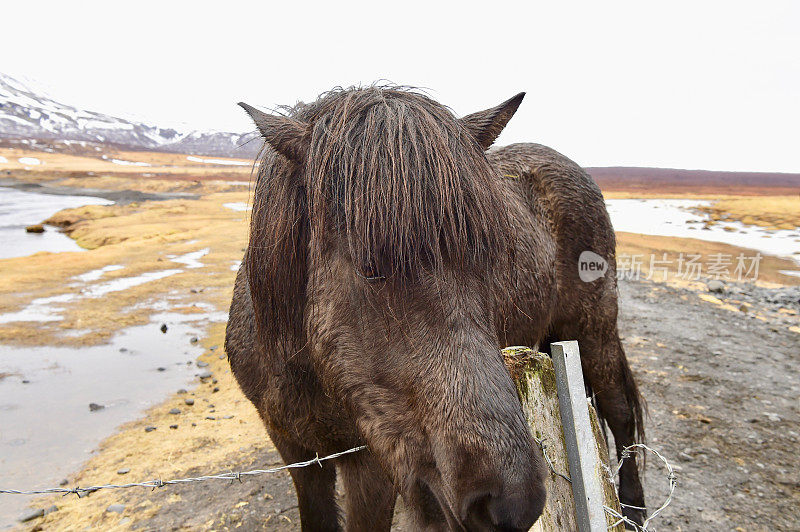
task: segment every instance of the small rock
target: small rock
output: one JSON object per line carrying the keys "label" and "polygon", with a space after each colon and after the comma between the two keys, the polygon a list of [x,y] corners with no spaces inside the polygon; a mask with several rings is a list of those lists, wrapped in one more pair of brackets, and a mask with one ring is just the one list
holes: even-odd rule
{"label": "small rock", "polygon": [[216,384],[218,382],[216,378],[212,378],[212,384]]}
{"label": "small rock", "polygon": [[205,379],[210,378],[213,376],[213,373],[209,371],[203,371],[197,376],[201,379]]}
{"label": "small rock", "polygon": [[195,422],[192,422],[191,425],[192,427],[196,427],[197,426]]}
{"label": "small rock", "polygon": [[168,328],[166,324],[162,324],[160,328],[160,329],[162,333],[166,333],[168,329]]}
{"label": "small rock", "polygon": [[158,366],[157,371],[162,372],[166,371],[166,368],[164,367],[159,367]]}
{"label": "small rock", "polygon": [[231,415],[226,415],[221,419],[231,419],[235,416]]}
{"label": "small rock", "polygon": [[192,398],[188,398],[184,399],[184,401],[185,404],[190,406],[194,404],[195,400]]}
{"label": "small rock", "polygon": [[21,516],[18,521],[23,523],[28,522],[41,517],[45,515],[45,510],[40,508],[41,509],[31,510]]}
{"label": "small rock", "polygon": [[206,419],[209,420],[213,420],[217,419],[213,416],[206,416],[205,420]]}
{"label": "small rock", "polygon": [[221,355],[219,355],[219,359],[221,360],[225,359],[225,355],[223,354]]}
{"label": "small rock", "polygon": [[26,384],[30,383],[30,380],[26,379],[23,379],[21,382],[21,383]]}
{"label": "small rock", "polygon": [[154,426],[148,426],[144,428],[145,432],[151,432],[156,430],[156,427]]}
{"label": "small rock", "polygon": [[208,367],[209,365],[207,362],[203,361],[198,361],[197,364],[198,367]]}
{"label": "small rock", "polygon": [[212,393],[215,393],[219,391],[219,388],[218,387],[214,387],[212,390]]}
{"label": "small rock", "polygon": [[93,412],[101,410],[105,408],[105,406],[100,404],[94,403],[89,403],[89,409],[92,413]]}
{"label": "small rock", "polygon": [[178,425],[176,424],[174,424],[169,426],[170,429],[174,429],[173,430],[178,428]]}
{"label": "small rock", "polygon": [[198,338],[197,337],[193,337],[190,339],[190,343],[194,343],[193,344],[198,342]]}
{"label": "small rock", "polygon": [[123,513],[125,509],[125,505],[119,504],[112,504],[105,510],[108,512],[119,513]]}
{"label": "small rock", "polygon": [[185,389],[180,389],[176,392],[179,394],[186,394],[187,392],[187,390]]}
{"label": "small rock", "polygon": [[26,227],[26,232],[31,233],[41,233],[45,232],[44,226],[41,224],[35,224]]}
{"label": "small rock", "polygon": [[68,480],[67,479],[63,479],[59,482],[59,486],[64,486],[68,484]]}
{"label": "small rock", "polygon": [[194,288],[193,288],[189,290],[191,291],[190,292],[195,294],[198,293],[198,290]]}
{"label": "small rock", "polygon": [[124,353],[128,351],[128,349],[124,347],[123,347],[119,349],[119,352]]}
{"label": "small rock", "polygon": [[716,280],[711,280],[706,283],[707,289],[711,292],[717,293],[721,293],[725,291],[725,284],[723,281],[714,279]]}
{"label": "small rock", "polygon": [[130,468],[121,468],[123,469],[119,469],[117,472],[118,475],[124,475],[130,472]]}
{"label": "small rock", "polygon": [[218,345],[214,345],[209,348],[212,351],[216,350],[218,347]]}
{"label": "small rock", "polygon": [[181,412],[181,410],[177,408],[173,408],[169,410],[169,414],[176,415],[180,414]]}
{"label": "small rock", "polygon": [[769,421],[774,422],[780,422],[782,418],[778,415],[774,413],[765,413],[765,414]]}
{"label": "small rock", "polygon": [[51,506],[47,508],[44,510],[44,514],[47,515],[55,512],[58,511],[58,507],[55,505],[51,505]]}

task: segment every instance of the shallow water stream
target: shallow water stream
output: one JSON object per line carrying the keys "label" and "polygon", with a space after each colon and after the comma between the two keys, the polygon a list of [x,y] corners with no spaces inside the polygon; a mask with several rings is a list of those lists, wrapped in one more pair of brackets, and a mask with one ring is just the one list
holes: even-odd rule
{"label": "shallow water stream", "polygon": [[[57,486],[60,480],[79,468],[101,441],[122,423],[138,418],[146,408],[162,401],[166,395],[190,383],[202,370],[195,365],[195,360],[203,350],[191,341],[192,337],[202,335],[202,329],[208,321],[224,319],[220,314],[195,314],[159,313],[152,316],[152,323],[123,330],[107,345],[75,348],[61,347],[12,347],[0,345],[0,479],[0,488],[33,489]],[[0,527],[10,526],[24,510],[31,497],[6,495],[0,499]],[[104,405],[102,409],[90,412],[89,403]],[[167,324],[167,333],[160,332],[161,324]]]}
{"label": "shallow water stream", "polygon": [[53,226],[46,226],[44,233],[27,233],[24,227],[35,224],[39,224],[60,210],[88,205],[109,205],[115,203],[107,199],[90,196],[49,194],[17,190],[13,188],[0,186],[0,259],[24,256],[43,251],[57,252],[66,251],[79,251],[83,249],[73,240]]}
{"label": "shallow water stream", "polygon": [[719,221],[704,230],[704,223],[709,220],[708,214],[693,212],[693,209],[710,205],[712,201],[687,199],[610,199],[605,202],[615,231],[673,237],[690,238],[723,243],[756,250],[762,253],[791,259],[800,264],[800,229],[790,230],[776,230],[734,222]]}

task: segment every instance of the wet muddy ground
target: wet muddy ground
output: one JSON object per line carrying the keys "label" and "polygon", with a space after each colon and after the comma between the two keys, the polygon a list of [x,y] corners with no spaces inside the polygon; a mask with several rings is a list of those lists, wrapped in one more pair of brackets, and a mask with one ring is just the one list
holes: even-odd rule
{"label": "wet muddy ground", "polygon": [[[179,314],[162,312],[153,315],[151,324],[124,329],[108,344],[89,347],[20,347],[0,346],[0,474],[3,486],[26,486],[29,490],[55,486],[83,463],[103,439],[122,423],[136,419],[149,407],[161,402],[166,394],[187,386],[203,370],[197,366],[196,359],[203,351],[191,341],[202,334],[205,323],[212,317],[206,314]],[[24,512],[27,500],[6,496],[0,499],[0,525],[11,523]]]}

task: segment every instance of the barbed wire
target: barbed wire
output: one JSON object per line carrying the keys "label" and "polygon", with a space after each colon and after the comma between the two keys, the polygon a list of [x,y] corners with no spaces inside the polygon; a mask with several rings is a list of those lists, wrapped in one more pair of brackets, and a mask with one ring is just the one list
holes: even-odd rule
{"label": "barbed wire", "polygon": [[149,481],[123,484],[109,484],[86,487],[64,488],[64,487],[35,490],[20,490],[0,489],[0,494],[31,495],[63,493],[64,495],[73,494],[81,497],[103,489],[123,489],[135,487],[148,487],[154,489],[169,485],[216,480],[240,481],[244,477],[275,473],[284,470],[306,467],[317,464],[322,468],[322,462],[366,449],[365,445],[356,447],[320,458],[317,454],[315,458],[309,460],[266,469],[259,469],[241,472],[230,472],[213,475],[166,480],[157,479]]}
{"label": "barbed wire", "polygon": [[[72,494],[82,497],[103,489],[125,489],[135,487],[161,488],[170,485],[216,480],[241,481],[243,477],[255,476],[274,473],[289,469],[306,467],[316,464],[322,467],[322,462],[330,460],[366,449],[365,444],[323,457],[316,456],[310,460],[264,469],[258,469],[240,472],[229,472],[212,475],[165,480],[157,479],[149,481],[120,484],[109,484],[69,488],[62,487],[31,490],[0,489],[0,494],[27,495],[61,494],[65,495]],[[677,479],[673,467],[658,451],[643,444],[634,444],[623,449],[617,466],[613,471],[606,466],[609,479],[612,483],[618,474],[625,459],[630,458],[638,448],[651,452],[662,462],[668,471],[669,493],[663,504],[657,508],[640,526],[614,509],[604,505],[604,511],[618,520],[607,527],[611,529],[624,522],[639,532],[649,532],[648,525],[671,503],[677,483]],[[571,484],[570,477],[557,471],[547,451],[547,443],[545,438],[533,437],[540,448],[551,472],[555,475],[562,478]],[[645,508],[619,503],[622,507],[645,510]]]}
{"label": "barbed wire", "polygon": [[[677,477],[673,467],[661,453],[654,449],[642,443],[638,443],[625,447],[622,452],[616,468],[613,472],[608,468],[609,479],[613,482],[614,478],[618,475],[624,461],[635,453],[637,448],[653,453],[664,465],[668,473],[667,478],[669,486],[668,494],[664,502],[647,518],[639,525],[615,510],[604,506],[605,511],[619,520],[609,528],[615,527],[621,523],[625,523],[633,527],[633,530],[640,532],[649,532],[648,524],[666,509],[672,501],[675,489],[677,486]],[[640,510],[645,510],[645,508],[620,503],[620,506]]]}
{"label": "barbed wire", "polygon": [[[651,452],[663,463],[668,472],[669,492],[663,504],[659,507],[640,525],[630,519],[614,509],[604,505],[604,511],[617,520],[606,528],[610,530],[623,523],[630,525],[636,532],[651,532],[647,525],[671,504],[677,483],[677,477],[672,466],[662,454],[646,445],[640,443],[625,447],[622,452],[616,468],[612,471],[608,466],[604,466],[608,474],[609,479],[614,485],[614,479],[618,475],[624,461],[632,456],[639,449]],[[540,439],[534,436],[534,440],[539,446],[552,474],[562,478],[571,484],[571,478],[555,469],[554,465],[547,452],[547,444],[545,438]],[[648,508],[625,504],[620,502],[620,507],[641,510],[645,510]]]}
{"label": "barbed wire", "polygon": [[540,448],[544,458],[547,463],[551,473],[564,479],[571,484],[572,483],[571,478],[564,474],[557,471],[556,470],[553,463],[550,458],[547,451],[547,445],[546,438],[539,439],[535,435],[533,438]]}

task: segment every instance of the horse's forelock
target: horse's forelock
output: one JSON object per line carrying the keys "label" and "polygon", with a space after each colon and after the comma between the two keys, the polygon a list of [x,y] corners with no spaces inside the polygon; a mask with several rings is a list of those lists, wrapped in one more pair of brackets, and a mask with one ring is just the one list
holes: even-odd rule
{"label": "horse's forelock", "polygon": [[[338,231],[346,240],[353,262],[363,275],[405,279],[425,268],[440,268],[446,265],[462,269],[488,269],[510,252],[510,227],[494,175],[476,141],[447,108],[414,91],[373,87],[366,89],[347,90],[323,96],[316,109],[303,109],[314,117],[314,127],[307,162],[306,175],[312,234],[321,237],[327,229]],[[312,245],[323,242],[323,238],[312,238]]]}

